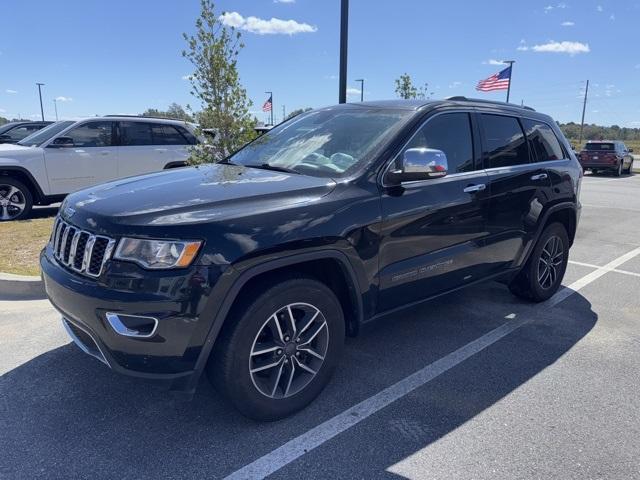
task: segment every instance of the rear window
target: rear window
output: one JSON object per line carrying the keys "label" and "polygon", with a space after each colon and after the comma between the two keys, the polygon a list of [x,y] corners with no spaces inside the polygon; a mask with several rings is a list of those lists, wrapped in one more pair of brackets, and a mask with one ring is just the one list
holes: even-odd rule
{"label": "rear window", "polygon": [[522,120],[530,146],[538,162],[557,160],[564,158],[563,151],[555,134],[549,126],[541,122],[527,119]]}
{"label": "rear window", "polygon": [[590,151],[614,151],[615,149],[615,144],[613,143],[587,143],[585,147],[585,150]]}

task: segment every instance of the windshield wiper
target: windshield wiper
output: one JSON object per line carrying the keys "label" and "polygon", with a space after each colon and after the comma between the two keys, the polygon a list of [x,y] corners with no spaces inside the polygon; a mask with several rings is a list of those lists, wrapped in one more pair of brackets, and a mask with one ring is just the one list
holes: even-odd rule
{"label": "windshield wiper", "polygon": [[264,163],[262,164],[248,164],[243,166],[249,168],[253,168],[267,170],[275,171],[300,175],[300,173],[292,169],[284,167],[268,164],[270,163]]}

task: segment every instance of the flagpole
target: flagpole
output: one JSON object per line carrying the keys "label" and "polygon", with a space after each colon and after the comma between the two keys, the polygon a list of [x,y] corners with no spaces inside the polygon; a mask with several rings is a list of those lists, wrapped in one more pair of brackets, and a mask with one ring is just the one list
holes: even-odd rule
{"label": "flagpole", "polygon": [[269,98],[271,102],[270,119],[271,117],[271,126],[273,126],[273,107],[274,109],[273,102],[273,93],[269,91],[264,92],[270,95],[270,97]]}
{"label": "flagpole", "polygon": [[507,64],[509,64],[510,69],[510,73],[508,86],[507,91],[506,103],[509,103],[510,91],[511,83],[511,79],[513,71],[513,64],[516,62],[513,60],[508,60],[504,61],[503,59],[502,63]]}

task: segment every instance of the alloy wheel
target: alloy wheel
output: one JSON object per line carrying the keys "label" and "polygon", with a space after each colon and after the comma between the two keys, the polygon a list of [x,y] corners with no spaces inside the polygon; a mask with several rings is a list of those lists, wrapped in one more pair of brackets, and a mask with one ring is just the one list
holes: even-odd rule
{"label": "alloy wheel", "polygon": [[26,206],[26,198],[24,193],[18,188],[13,185],[0,183],[0,221],[12,220],[21,215]]}
{"label": "alloy wheel", "polygon": [[269,398],[278,399],[290,397],[304,389],[316,376],[324,362],[329,343],[329,331],[326,319],[318,307],[305,303],[292,303],[281,308],[275,312],[265,321],[255,337],[250,353],[249,368],[252,381],[258,391]]}
{"label": "alloy wheel", "polygon": [[541,287],[546,290],[552,287],[556,281],[564,260],[564,248],[562,240],[558,236],[554,235],[549,238],[545,244],[541,252],[538,264],[538,282]]}

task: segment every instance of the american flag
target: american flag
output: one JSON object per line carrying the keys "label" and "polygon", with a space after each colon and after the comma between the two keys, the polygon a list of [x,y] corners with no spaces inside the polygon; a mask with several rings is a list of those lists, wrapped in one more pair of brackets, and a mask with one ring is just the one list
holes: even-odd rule
{"label": "american flag", "polygon": [[272,96],[270,96],[265,102],[263,105],[262,110],[264,112],[270,112],[272,109]]}
{"label": "american flag", "polygon": [[479,81],[476,87],[476,90],[485,92],[489,91],[500,90],[504,90],[508,89],[510,81],[511,75],[511,66],[510,66],[497,73],[492,75],[486,79]]}

